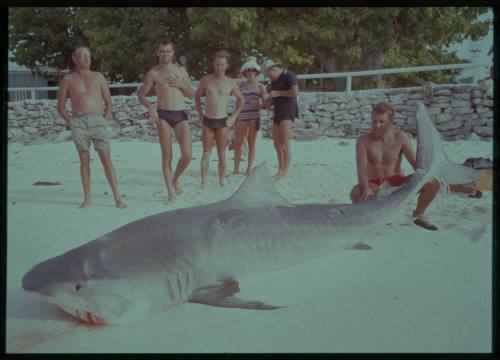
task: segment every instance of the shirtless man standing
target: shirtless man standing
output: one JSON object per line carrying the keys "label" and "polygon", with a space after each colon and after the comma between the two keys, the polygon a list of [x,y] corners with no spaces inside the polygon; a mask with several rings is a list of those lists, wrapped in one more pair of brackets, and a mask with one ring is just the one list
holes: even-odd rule
{"label": "shirtless man standing", "polygon": [[[390,104],[385,102],[380,102],[373,106],[372,115],[371,132],[360,136],[356,143],[356,155],[358,183],[352,190],[350,194],[353,203],[365,201],[376,193],[385,180],[392,186],[400,186],[406,179],[401,169],[401,163],[403,155],[415,170],[416,162],[415,155],[411,147],[408,135],[402,131],[393,129],[394,110]],[[431,180],[420,189],[417,205],[413,215],[415,224],[429,230],[437,230],[438,228],[426,219],[423,214],[439,190],[440,186],[437,180]]]}
{"label": "shirtless man standing", "polygon": [[[182,192],[178,181],[180,176],[190,163],[192,155],[191,133],[187,119],[188,115],[185,104],[185,97],[193,99],[193,92],[188,74],[184,67],[177,65],[174,58],[175,50],[172,41],[167,38],[162,38],[157,42],[156,53],[159,59],[159,64],[148,71],[145,77],[143,86],[139,92],[139,102],[149,110],[149,119],[157,125],[162,155],[162,166],[164,178],[168,194],[168,202],[172,203],[175,199],[174,192],[179,196]],[[177,164],[175,172],[172,177],[171,163],[172,157],[172,137],[174,133],[179,144],[181,156]],[[157,110],[145,97],[153,87],[158,99],[158,106]]]}
{"label": "shirtless man standing", "polygon": [[[58,111],[65,121],[67,129],[72,131],[72,136],[80,158],[80,171],[84,194],[84,200],[79,208],[87,208],[90,204],[90,143],[92,139],[95,149],[98,153],[104,168],[105,174],[113,192],[116,208],[127,208],[126,204],[122,202],[118,189],[115,172],[110,157],[110,140],[107,134],[107,120],[111,115],[112,105],[109,88],[103,75],[98,72],[90,71],[91,59],[90,49],[86,46],[77,46],[72,53],[72,59],[75,65],[75,72],[63,77],[59,87],[58,98]],[[68,96],[71,100],[72,115],[71,119],[66,111],[65,104]]]}
{"label": "shirtless man standing", "polygon": [[[203,124],[202,136],[203,144],[203,154],[201,162],[201,187],[204,188],[208,171],[209,159],[214,136],[216,141],[218,158],[218,164],[219,184],[223,187],[226,168],[226,160],[225,156],[226,152],[228,126],[234,124],[235,120],[239,115],[243,106],[244,99],[236,82],[225,75],[226,70],[229,64],[229,54],[225,51],[220,51],[216,53],[214,61],[214,73],[206,75],[200,80],[200,84],[195,96],[196,111],[198,112],[200,122]],[[234,114],[228,116],[227,109],[230,95],[237,96],[237,102]],[[201,96],[205,96],[205,115],[201,110]]]}

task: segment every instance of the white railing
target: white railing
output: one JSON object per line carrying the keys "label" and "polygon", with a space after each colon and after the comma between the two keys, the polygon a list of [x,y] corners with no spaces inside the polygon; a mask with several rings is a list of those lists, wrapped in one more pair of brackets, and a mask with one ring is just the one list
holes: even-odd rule
{"label": "white railing", "polygon": [[442,70],[465,69],[473,68],[477,70],[473,74],[473,82],[476,83],[479,81],[479,69],[483,67],[488,68],[493,64],[470,63],[460,64],[436,65],[415,67],[401,68],[386,69],[372,70],[351,72],[331,73],[315,74],[297,75],[298,79],[337,78],[347,77],[346,92],[349,93],[352,91],[352,78],[356,77],[402,73],[414,72],[435,71]]}
{"label": "white railing", "polygon": [[[476,83],[479,81],[479,68],[489,68],[493,64],[477,63],[465,63],[463,64],[457,64],[437,65],[414,67],[400,68],[382,69],[362,71],[327,73],[297,75],[299,80],[321,79],[334,78],[346,78],[346,92],[351,94],[352,88],[352,78],[357,77],[380,75],[415,72],[464,69],[476,69],[473,73],[473,82]],[[8,92],[16,92],[16,99],[27,99],[26,93],[32,94],[31,95],[30,99],[35,99],[35,91],[45,91],[43,90],[57,91],[58,87],[54,86],[50,87],[18,87],[8,88]],[[137,91],[144,83],[128,83],[126,84],[109,84],[109,88],[136,88]],[[197,87],[198,81],[193,81],[193,87]]]}

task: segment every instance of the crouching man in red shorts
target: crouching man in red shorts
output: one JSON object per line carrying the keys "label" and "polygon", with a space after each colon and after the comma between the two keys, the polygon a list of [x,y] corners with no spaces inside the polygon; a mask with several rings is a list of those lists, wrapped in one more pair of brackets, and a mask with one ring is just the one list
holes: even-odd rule
{"label": "crouching man in red shorts", "polygon": [[[379,102],[373,108],[371,115],[372,120],[370,133],[362,135],[356,141],[356,155],[358,183],[351,191],[350,196],[353,203],[362,202],[376,194],[380,186],[386,181],[392,186],[398,187],[407,179],[400,168],[403,155],[415,170],[416,158],[410,144],[408,135],[404,132],[393,128],[394,114],[394,108],[387,102]],[[420,189],[417,205],[413,215],[415,224],[429,230],[437,230],[438,228],[422,215],[437,194],[440,186],[436,180],[431,180]]]}

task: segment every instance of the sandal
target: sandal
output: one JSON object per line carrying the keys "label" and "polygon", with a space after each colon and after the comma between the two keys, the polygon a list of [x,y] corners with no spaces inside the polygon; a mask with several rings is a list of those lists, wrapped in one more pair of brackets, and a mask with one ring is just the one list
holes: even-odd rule
{"label": "sandal", "polygon": [[482,192],[479,190],[477,189],[476,188],[474,193],[469,195],[468,197],[471,198],[481,198],[482,196]]}
{"label": "sandal", "polygon": [[420,215],[415,217],[417,218],[415,219],[414,224],[428,230],[435,231],[439,229],[433,224],[427,220],[424,216]]}

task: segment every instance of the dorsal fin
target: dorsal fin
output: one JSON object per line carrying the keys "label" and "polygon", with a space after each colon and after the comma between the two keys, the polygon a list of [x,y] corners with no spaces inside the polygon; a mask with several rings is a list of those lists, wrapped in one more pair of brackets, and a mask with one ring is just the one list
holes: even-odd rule
{"label": "dorsal fin", "polygon": [[262,164],[254,168],[250,175],[243,182],[235,193],[223,202],[226,204],[249,207],[268,205],[275,206],[282,206],[293,207],[294,205],[290,203],[278,193],[267,170],[265,163]]}

